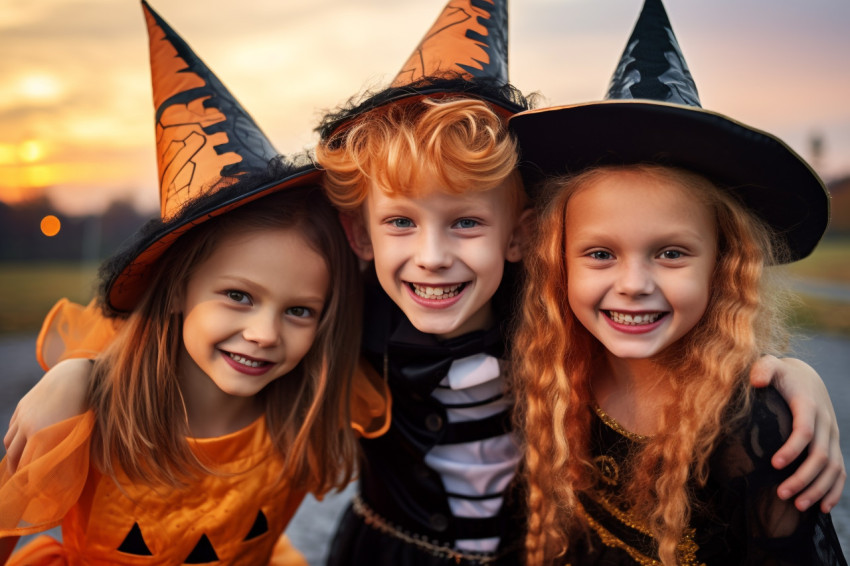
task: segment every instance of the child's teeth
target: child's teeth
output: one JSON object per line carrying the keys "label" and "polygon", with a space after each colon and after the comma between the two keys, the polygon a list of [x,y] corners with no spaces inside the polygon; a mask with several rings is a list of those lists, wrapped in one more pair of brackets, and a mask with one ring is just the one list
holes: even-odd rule
{"label": "child's teeth", "polygon": [[421,297],[428,299],[439,299],[443,300],[456,296],[461,288],[462,284],[458,284],[450,286],[442,287],[420,286],[414,283],[412,286],[416,294]]}
{"label": "child's teeth", "polygon": [[236,354],[228,353],[229,357],[238,363],[250,367],[256,368],[264,363],[260,361],[252,360]]}
{"label": "child's teeth", "polygon": [[615,322],[628,325],[639,325],[650,324],[656,321],[663,313],[651,313],[636,315],[627,314],[614,311],[608,311],[610,318]]}

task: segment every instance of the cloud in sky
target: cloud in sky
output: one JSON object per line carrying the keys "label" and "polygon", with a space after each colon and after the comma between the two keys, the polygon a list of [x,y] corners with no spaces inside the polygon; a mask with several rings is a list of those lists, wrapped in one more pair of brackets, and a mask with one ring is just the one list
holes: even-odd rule
{"label": "cloud in sky", "polygon": [[[140,6],[134,1],[95,0],[7,0],[0,31],[0,199],[11,200],[45,187],[58,203],[73,213],[100,209],[116,195],[128,195],[151,211],[157,207],[156,177],[147,36]],[[151,1],[152,6],[174,27],[240,100],[282,152],[297,151],[316,142],[312,130],[322,111],[336,106],[366,87],[383,86],[398,70],[442,8],[445,0],[315,0],[309,3],[256,0],[214,4],[203,0]],[[844,0],[766,0],[695,2],[667,0],[667,10],[700,91],[704,106],[780,136],[809,159],[809,137],[818,132],[826,140],[820,169],[825,177],[850,172],[850,75],[846,70],[850,44],[850,4]],[[509,4],[511,77],[520,90],[541,92],[550,105],[598,99],[603,93],[642,4],[640,0],[515,0]]]}

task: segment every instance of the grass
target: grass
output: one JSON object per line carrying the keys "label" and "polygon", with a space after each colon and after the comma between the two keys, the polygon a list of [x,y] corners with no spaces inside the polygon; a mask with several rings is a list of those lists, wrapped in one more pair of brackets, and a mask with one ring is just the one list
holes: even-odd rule
{"label": "grass", "polygon": [[789,272],[797,276],[843,283],[850,285],[850,238],[823,240],[810,256],[789,266]]}
{"label": "grass", "polygon": [[[823,240],[810,257],[788,266],[788,271],[791,276],[811,279],[850,287],[850,238],[839,239]],[[793,310],[792,323],[796,327],[846,336],[850,336],[850,302],[836,301],[799,293],[800,305]]]}
{"label": "grass", "polygon": [[80,303],[86,303],[93,297],[97,268],[97,264],[60,263],[28,264],[2,263],[0,267],[0,334],[25,333],[37,332],[45,315],[60,298],[65,297]]}

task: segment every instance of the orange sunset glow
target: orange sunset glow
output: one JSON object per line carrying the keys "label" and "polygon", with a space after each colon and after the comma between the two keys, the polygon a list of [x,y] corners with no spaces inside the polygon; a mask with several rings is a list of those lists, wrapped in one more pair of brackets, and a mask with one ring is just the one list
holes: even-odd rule
{"label": "orange sunset glow", "polygon": [[[101,212],[113,199],[128,199],[144,211],[158,209],[147,37],[140,5],[132,0],[46,0],[33,4],[17,4],[0,21],[0,189],[1,201],[13,204],[45,194],[66,214]],[[319,0],[308,4],[258,0],[212,5],[202,0],[151,1],[151,5],[176,29],[250,112],[281,152],[297,151],[315,144],[313,129],[322,113],[368,87],[383,87],[397,72],[446,1],[380,2],[362,0]],[[825,180],[850,174],[850,79],[846,59],[850,51],[850,2],[830,0],[808,3],[772,0],[696,2],[667,0],[667,10],[701,94],[703,106],[782,137],[796,152],[813,161]],[[639,0],[516,0],[509,3],[511,81],[524,92],[540,92],[542,106],[600,99],[643,3]],[[822,150],[816,154],[814,138],[822,139]]]}

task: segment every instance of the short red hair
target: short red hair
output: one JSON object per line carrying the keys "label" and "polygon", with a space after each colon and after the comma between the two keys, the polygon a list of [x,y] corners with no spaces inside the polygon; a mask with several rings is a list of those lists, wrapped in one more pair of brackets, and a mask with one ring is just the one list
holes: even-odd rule
{"label": "short red hair", "polygon": [[516,142],[508,132],[504,120],[485,102],[477,99],[456,97],[447,99],[417,99],[383,105],[362,115],[355,123],[336,132],[317,146],[316,153],[317,161],[325,169],[324,186],[332,202],[343,211],[358,210],[373,185],[389,195],[415,196],[425,175],[435,176],[446,192],[454,194],[491,189],[507,181],[511,187],[511,194],[518,212],[524,207],[527,200],[517,168],[518,160]]}

